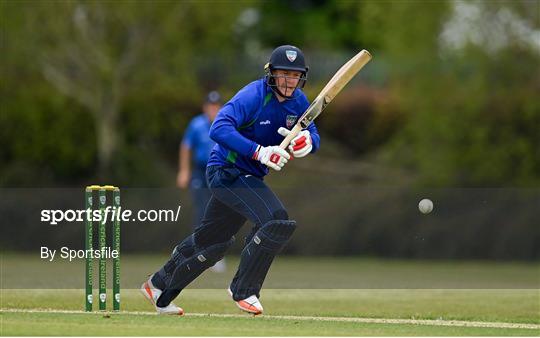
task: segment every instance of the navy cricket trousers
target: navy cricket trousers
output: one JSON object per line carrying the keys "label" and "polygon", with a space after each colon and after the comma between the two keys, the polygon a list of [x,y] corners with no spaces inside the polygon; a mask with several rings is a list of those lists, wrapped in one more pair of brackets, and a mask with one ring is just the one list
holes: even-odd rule
{"label": "navy cricket trousers", "polygon": [[250,175],[233,166],[208,166],[207,171],[207,183],[212,195],[206,207],[204,216],[199,227],[194,232],[195,243],[200,246],[206,246],[227,241],[238,232],[247,219],[255,224],[247,241],[264,224],[272,220],[288,220],[288,215],[282,203],[261,178]]}
{"label": "navy cricket trousers", "polygon": [[[255,224],[250,233],[246,238],[246,243],[250,242],[261,226],[271,221],[288,220],[287,212],[278,198],[261,179],[248,174],[233,166],[208,166],[207,171],[207,182],[212,194],[205,211],[201,224],[194,230],[193,237],[189,236],[183,242],[192,238],[195,245],[201,249],[217,244],[227,243],[239,230],[248,219]],[[240,277],[246,273],[242,267],[242,262],[246,263],[248,267],[252,268],[252,262],[246,261],[242,258],[239,268],[231,284],[232,289],[237,279],[242,279],[242,285],[237,285],[236,292],[233,297],[243,299],[255,293],[258,297],[258,292],[266,275],[267,269],[272,262],[273,256],[260,263],[262,267],[258,269],[258,275],[247,277],[254,280],[245,280]],[[167,306],[182,290],[172,288],[166,289],[166,285],[170,283],[167,279],[167,265],[171,264],[171,259],[164,267],[152,277],[152,282],[159,288],[164,290],[157,303],[159,307]],[[174,272],[169,278],[176,278]],[[177,266],[179,262],[172,262]]]}

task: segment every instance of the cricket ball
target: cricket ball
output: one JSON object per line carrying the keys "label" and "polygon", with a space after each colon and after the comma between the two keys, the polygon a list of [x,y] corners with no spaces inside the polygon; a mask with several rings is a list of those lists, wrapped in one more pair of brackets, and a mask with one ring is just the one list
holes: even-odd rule
{"label": "cricket ball", "polygon": [[419,202],[418,207],[419,211],[423,213],[423,214],[427,214],[431,212],[433,209],[433,202],[429,199],[423,199]]}

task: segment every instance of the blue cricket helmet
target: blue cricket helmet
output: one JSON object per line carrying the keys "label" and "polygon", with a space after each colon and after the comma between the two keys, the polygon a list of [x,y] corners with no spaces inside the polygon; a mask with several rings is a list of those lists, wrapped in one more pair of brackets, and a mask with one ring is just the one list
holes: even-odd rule
{"label": "blue cricket helmet", "polygon": [[280,95],[286,98],[292,98],[283,94],[277,87],[275,82],[275,78],[271,72],[275,70],[288,70],[301,72],[300,80],[296,88],[303,88],[307,79],[308,67],[306,66],[304,54],[299,48],[291,45],[283,45],[276,48],[272,53],[268,62],[265,66],[265,75],[267,83],[272,89]]}

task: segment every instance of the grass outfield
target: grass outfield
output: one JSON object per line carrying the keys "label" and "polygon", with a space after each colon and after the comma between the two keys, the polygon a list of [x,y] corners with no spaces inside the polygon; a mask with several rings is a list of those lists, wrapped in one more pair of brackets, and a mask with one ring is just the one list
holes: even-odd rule
{"label": "grass outfield", "polygon": [[[540,267],[539,263],[505,262],[384,259],[348,257],[301,257],[281,256],[276,259],[265,282],[265,288],[274,289],[466,289],[538,289],[540,285]],[[32,254],[23,254],[3,253],[1,258],[2,274],[2,289],[78,289],[84,286],[84,259],[70,261],[56,258],[53,263],[39,258],[39,251]],[[123,254],[121,264],[121,283],[123,289],[133,289],[138,288],[146,276],[160,268],[167,259],[169,255],[155,255]],[[222,288],[230,283],[238,263],[238,258],[228,256],[228,270],[221,274],[206,272],[189,286],[193,288],[215,289]],[[112,270],[110,260],[107,265],[109,282]],[[94,263],[94,271],[97,275],[97,259]]]}
{"label": "grass outfield", "polygon": [[471,328],[455,327],[443,327],[419,325],[379,324],[351,323],[312,321],[295,321],[282,319],[260,318],[218,318],[188,317],[178,318],[137,315],[123,316],[119,315],[106,318],[81,314],[11,314],[1,314],[4,321],[3,335],[37,335],[42,336],[55,335],[83,336],[87,335],[96,336],[230,336],[463,336],[525,336],[538,335],[538,331],[518,329]]}
{"label": "grass outfield", "polygon": [[236,259],[229,259],[229,269],[225,274],[206,273],[193,286],[182,293],[176,302],[186,310],[185,317],[170,317],[156,316],[151,305],[141,296],[136,288],[147,274],[163,262],[166,256],[126,255],[122,257],[122,313],[83,313],[84,292],[81,288],[84,282],[82,261],[66,262],[62,260],[50,263],[36,259],[35,255],[3,254],[1,263],[1,335],[75,335],[79,336],[126,335],[164,336],[181,335],[256,336],[272,335],[277,336],[440,336],[540,336],[539,264],[479,262],[408,261],[346,258],[300,258],[280,257],[273,266],[261,296],[265,311],[264,316],[254,317],[241,313],[224,290],[234,273]]}
{"label": "grass outfield", "polygon": [[[125,290],[122,301],[123,314],[81,313],[83,290],[2,290],[2,335],[224,335],[251,336],[260,335],[325,336],[360,336],[364,335],[377,336],[411,335],[472,336],[540,336],[539,293],[535,290],[265,290],[261,297],[266,310],[264,316],[254,317],[240,313],[229,299],[224,290],[185,290],[178,302],[188,313],[183,317],[167,317],[152,315],[152,306],[135,290]],[[469,327],[462,323],[453,324],[451,320],[468,322],[476,326],[490,325],[495,327]],[[524,323],[531,328],[518,328],[516,323]],[[515,324],[516,328],[506,327],[501,322]],[[417,320],[435,320],[432,325]],[[403,322],[393,322],[386,319],[403,319]],[[367,318],[375,322],[361,322]],[[218,316],[209,316],[204,314],[218,314]]]}

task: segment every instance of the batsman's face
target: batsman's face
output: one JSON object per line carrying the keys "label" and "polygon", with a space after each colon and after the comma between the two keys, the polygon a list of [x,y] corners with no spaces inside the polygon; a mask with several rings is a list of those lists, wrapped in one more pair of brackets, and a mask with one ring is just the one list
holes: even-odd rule
{"label": "batsman's face", "polygon": [[291,96],[296,88],[299,82],[302,73],[297,71],[281,70],[275,70],[274,73],[276,84],[280,91],[287,96]]}

